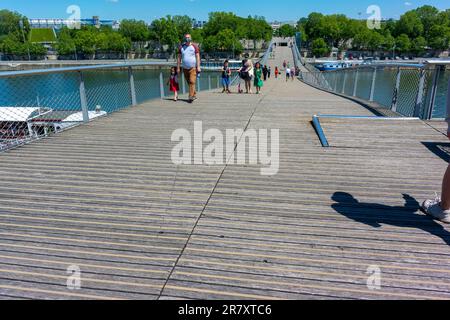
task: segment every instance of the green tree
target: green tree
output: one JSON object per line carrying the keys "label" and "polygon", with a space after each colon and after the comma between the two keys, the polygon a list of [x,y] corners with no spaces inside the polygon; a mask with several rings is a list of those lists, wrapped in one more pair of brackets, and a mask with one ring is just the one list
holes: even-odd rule
{"label": "green tree", "polygon": [[78,52],[83,53],[89,55],[95,54],[96,50],[98,33],[97,29],[93,27],[85,27],[80,30],[76,31],[73,39],[75,43],[76,48]]}
{"label": "green tree", "polygon": [[428,41],[431,48],[437,51],[441,51],[446,50],[449,48],[450,42],[450,27],[443,25],[435,25],[431,27]]}
{"label": "green tree", "polygon": [[427,42],[425,38],[421,36],[419,36],[412,41],[411,48],[411,52],[417,56],[420,56],[424,54],[427,46]]}
{"label": "green tree", "polygon": [[182,39],[185,34],[192,34],[193,29],[192,28],[192,20],[189,16],[185,15],[181,16],[182,15],[177,15],[172,18],[174,23],[177,30],[179,40],[180,39]]}
{"label": "green tree", "polygon": [[[222,30],[228,29],[233,30],[238,30],[242,33],[245,29],[243,27],[245,23],[245,19],[237,16],[233,13],[229,12],[213,12],[209,14],[209,18],[203,29],[205,37],[218,35],[217,34]],[[238,33],[238,37],[245,37],[245,34]]]}
{"label": "green tree", "polygon": [[396,48],[398,52],[402,53],[406,53],[410,51],[412,47],[411,41],[407,34],[400,34],[396,39]]}
{"label": "green tree", "polygon": [[319,38],[312,41],[312,52],[314,56],[319,57],[323,57],[329,55],[329,54],[331,50],[324,39],[320,38]]}
{"label": "green tree", "polygon": [[162,45],[167,45],[169,48],[169,52],[173,52],[177,44],[180,43],[181,39],[175,23],[170,15],[157,20],[154,20],[151,25],[151,28],[156,36],[156,40]]}
{"label": "green tree", "polygon": [[424,27],[420,18],[416,11],[409,11],[400,17],[400,19],[397,24],[396,31],[396,35],[400,35],[404,34],[411,38],[415,38],[421,36],[424,31]]}
{"label": "green tree", "polygon": [[5,36],[13,33],[19,36],[22,36],[22,32],[21,23],[23,26],[23,30],[25,33],[25,38],[28,39],[28,35],[30,30],[30,26],[27,18],[24,16],[16,12],[12,12],[8,10],[0,10],[0,36]]}
{"label": "green tree", "polygon": [[220,51],[224,51],[229,52],[233,51],[236,53],[241,53],[243,50],[242,44],[240,42],[236,37],[235,33],[230,29],[226,29],[221,31],[215,36],[215,41],[216,49]]}
{"label": "green tree", "polygon": [[126,19],[121,21],[119,32],[125,37],[129,39],[133,42],[141,43],[145,41],[149,40],[150,36],[149,30],[147,25],[144,21],[140,21],[132,19]]}
{"label": "green tree", "polygon": [[427,38],[430,34],[431,28],[435,25],[439,23],[438,18],[439,20],[439,11],[438,9],[434,7],[429,5],[425,5],[414,10],[414,11],[420,19],[423,26],[423,35]]}
{"label": "green tree", "polygon": [[70,30],[67,28],[62,28],[59,33],[58,36],[56,45],[56,49],[59,55],[70,55],[75,54],[76,49],[76,45],[74,39],[72,38]]}
{"label": "green tree", "polygon": [[293,37],[297,31],[297,29],[291,25],[287,24],[284,24],[277,30],[276,35],[282,37]]}
{"label": "green tree", "polygon": [[194,42],[199,43],[203,43],[204,40],[203,31],[202,29],[194,29],[191,31],[191,35]]}

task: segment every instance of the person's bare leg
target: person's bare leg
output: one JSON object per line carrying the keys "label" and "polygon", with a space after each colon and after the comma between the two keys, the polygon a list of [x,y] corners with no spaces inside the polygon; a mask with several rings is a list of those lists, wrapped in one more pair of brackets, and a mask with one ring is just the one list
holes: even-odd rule
{"label": "person's bare leg", "polygon": [[445,175],[444,176],[442,187],[441,204],[441,208],[444,210],[450,210],[450,166],[449,166],[446,171]]}

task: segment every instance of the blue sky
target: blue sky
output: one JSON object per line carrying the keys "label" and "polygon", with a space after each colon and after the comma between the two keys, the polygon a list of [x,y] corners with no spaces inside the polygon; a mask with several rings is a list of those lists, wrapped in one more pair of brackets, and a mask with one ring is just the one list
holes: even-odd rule
{"label": "blue sky", "polygon": [[149,22],[156,18],[167,15],[186,14],[199,20],[206,20],[209,12],[214,11],[231,11],[241,16],[256,15],[261,15],[270,21],[276,20],[283,21],[297,20],[301,17],[306,16],[311,12],[315,11],[327,14],[334,13],[343,13],[351,17],[369,17],[365,10],[371,5],[379,5],[383,18],[397,18],[406,11],[425,4],[432,5],[440,9],[450,8],[450,2],[446,0],[429,0],[425,1],[413,0],[348,0],[344,1],[326,0],[202,0],[68,0],[0,0],[0,8],[14,10],[19,12],[31,18],[65,18],[70,16],[66,11],[67,7],[71,5],[79,5],[82,18],[89,18],[96,14],[105,19],[115,19],[132,18],[141,19]]}

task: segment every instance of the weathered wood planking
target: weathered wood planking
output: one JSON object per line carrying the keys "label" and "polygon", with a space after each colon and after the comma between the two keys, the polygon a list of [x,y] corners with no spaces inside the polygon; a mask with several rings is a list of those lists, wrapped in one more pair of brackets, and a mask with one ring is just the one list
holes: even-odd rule
{"label": "weathered wood planking", "polygon": [[[313,88],[296,81],[286,83],[283,71],[279,79],[266,82],[262,95],[222,95],[217,92],[204,92],[195,104],[158,100],[117,112],[110,116],[0,155],[2,183],[0,190],[0,299],[11,299],[355,299],[450,299],[450,228],[425,217],[418,209],[418,203],[440,189],[441,178],[446,167],[445,156],[437,150],[444,150],[447,142],[444,122],[399,121],[377,122],[365,120],[322,119],[322,125],[332,148],[323,149],[310,122],[313,114],[371,115],[370,111],[351,101]],[[273,177],[261,176],[259,166],[174,166],[170,160],[172,130],[183,128],[193,131],[193,121],[203,121],[203,129],[280,129],[280,171]],[[82,272],[82,290],[68,290],[66,268],[77,264]],[[382,273],[382,290],[367,289],[367,267],[377,265]],[[294,65],[289,48],[277,48],[275,61],[269,60],[273,70],[285,60]]]}

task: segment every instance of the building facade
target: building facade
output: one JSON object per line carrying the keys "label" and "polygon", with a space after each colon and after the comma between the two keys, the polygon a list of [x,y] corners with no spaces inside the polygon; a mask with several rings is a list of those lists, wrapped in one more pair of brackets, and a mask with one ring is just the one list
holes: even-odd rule
{"label": "building facade", "polygon": [[88,19],[49,19],[43,18],[29,19],[30,26],[34,29],[46,28],[59,29],[64,27],[83,26],[93,26],[97,27],[104,26],[109,26],[117,30],[120,26],[120,22],[115,20],[102,20],[97,16],[92,17],[94,18]]}

